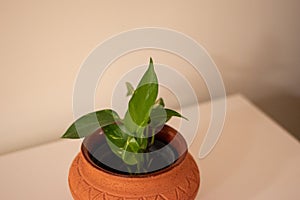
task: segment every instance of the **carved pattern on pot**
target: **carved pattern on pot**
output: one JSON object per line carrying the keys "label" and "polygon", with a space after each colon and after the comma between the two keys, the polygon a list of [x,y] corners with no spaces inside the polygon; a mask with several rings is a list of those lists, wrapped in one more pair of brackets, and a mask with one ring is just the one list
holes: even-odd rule
{"label": "carved pattern on pot", "polygon": [[189,163],[189,169],[185,175],[184,180],[180,181],[180,184],[168,191],[162,193],[143,196],[119,196],[115,194],[111,194],[96,187],[88,183],[88,182],[82,173],[80,169],[82,162],[83,157],[79,153],[74,160],[70,169],[70,174],[69,178],[72,178],[72,181],[69,180],[69,182],[73,197],[77,200],[83,200],[81,199],[88,200],[190,200],[195,197],[198,190],[199,184],[199,172],[197,166],[193,160],[191,155],[187,154],[187,159]]}

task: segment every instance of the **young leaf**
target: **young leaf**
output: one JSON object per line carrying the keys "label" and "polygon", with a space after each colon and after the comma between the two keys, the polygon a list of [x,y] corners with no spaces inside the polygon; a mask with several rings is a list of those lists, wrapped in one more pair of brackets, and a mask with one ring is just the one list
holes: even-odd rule
{"label": "young leaf", "polygon": [[160,106],[165,107],[165,104],[163,99],[161,98],[160,98],[156,100],[155,104],[162,105]]}
{"label": "young leaf", "polygon": [[131,96],[134,92],[134,88],[131,83],[127,82],[126,81],[127,92],[126,96]]}
{"label": "young leaf", "polygon": [[83,116],[78,119],[70,126],[62,137],[63,138],[70,138],[75,139],[84,137],[89,135],[96,131],[96,130],[100,128],[116,122],[121,121],[121,120],[117,113],[114,111],[110,109],[105,109],[107,110],[102,110],[95,112],[90,113]]}
{"label": "young leaf", "polygon": [[137,87],[138,88],[142,86],[142,85],[154,83],[154,84],[158,84],[156,73],[155,74],[154,68],[153,61],[151,57],[150,60],[149,65],[147,70],[141,79]]}
{"label": "young leaf", "polygon": [[166,122],[170,120],[173,116],[182,118],[186,120],[189,120],[187,118],[183,116],[179,113],[173,110],[169,109],[165,109],[167,116]]}
{"label": "young leaf", "polygon": [[158,92],[158,84],[157,77],[155,73],[152,59],[150,59],[150,63],[148,68],[147,70],[140,81],[137,88],[134,92],[129,102],[128,109],[131,118],[134,123],[139,126],[144,126],[147,124],[150,114],[151,108],[155,102]]}

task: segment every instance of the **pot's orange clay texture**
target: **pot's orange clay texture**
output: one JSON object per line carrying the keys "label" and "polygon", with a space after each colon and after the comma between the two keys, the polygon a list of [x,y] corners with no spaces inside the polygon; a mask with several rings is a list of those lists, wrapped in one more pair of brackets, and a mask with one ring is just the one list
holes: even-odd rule
{"label": "pot's orange clay texture", "polygon": [[198,168],[191,155],[188,152],[180,164],[162,173],[141,177],[127,177],[115,175],[106,172],[98,169],[91,165],[85,158],[81,152],[80,152],[73,162],[70,169],[69,176],[69,184],[72,195],[75,200],[191,200],[195,199],[199,187],[200,181]]}
{"label": "pot's orange clay texture", "polygon": [[88,149],[92,151],[98,145],[105,139],[105,135],[102,130],[97,131],[93,134],[85,138],[81,147],[81,151],[74,160],[71,166],[69,174],[69,184],[72,195],[75,200],[191,200],[195,199],[200,183],[200,178],[198,168],[194,160],[187,150],[187,145],[183,136],[170,126],[166,125],[155,136],[156,139],[164,142],[172,146],[177,151],[179,158],[171,165],[159,171],[143,175],[122,175],[105,170],[98,166],[90,159]]}

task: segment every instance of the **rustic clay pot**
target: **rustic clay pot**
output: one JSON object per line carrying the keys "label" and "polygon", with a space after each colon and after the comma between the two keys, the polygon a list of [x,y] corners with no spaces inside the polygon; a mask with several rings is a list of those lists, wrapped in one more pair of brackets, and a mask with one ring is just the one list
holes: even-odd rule
{"label": "rustic clay pot", "polygon": [[158,139],[171,144],[176,150],[180,157],[171,165],[161,170],[150,173],[138,175],[129,175],[119,174],[100,167],[93,162],[90,157],[87,149],[91,148],[96,145],[97,137],[99,140],[99,136],[104,137],[103,133],[101,130],[90,137],[85,138],[81,150],[74,160],[70,168],[69,175],[69,185],[72,195],[75,200],[192,200],[196,197],[200,183],[199,171],[197,166],[191,155],[187,151],[187,146],[183,137],[175,130],[169,126],[165,125],[161,131],[156,135]]}

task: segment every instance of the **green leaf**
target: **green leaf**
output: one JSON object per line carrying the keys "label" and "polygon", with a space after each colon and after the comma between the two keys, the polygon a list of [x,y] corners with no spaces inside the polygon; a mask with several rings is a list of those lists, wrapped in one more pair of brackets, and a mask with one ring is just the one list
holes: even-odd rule
{"label": "green leaf", "polygon": [[128,109],[131,117],[134,123],[139,126],[145,126],[149,118],[151,108],[155,102],[156,97],[158,92],[158,85],[156,84],[147,84],[140,87],[136,90],[135,91],[129,103],[129,107]]}
{"label": "green leaf", "polygon": [[134,165],[138,163],[139,162],[138,153],[139,149],[140,151],[140,147],[138,143],[134,137],[128,137],[125,145],[122,152],[122,158],[124,162],[130,165]]}
{"label": "green leaf", "polygon": [[117,113],[114,111],[110,109],[105,109],[107,110],[102,110],[90,113],[83,116],[78,119],[70,126],[62,137],[63,138],[70,138],[75,139],[85,137],[93,133],[98,129],[117,122],[121,120]]}
{"label": "green leaf", "polygon": [[[134,92],[129,102],[128,109],[131,118],[134,123],[138,126],[144,126],[147,124],[150,114],[151,108],[155,103],[156,97],[157,99],[158,89],[158,84],[157,77],[155,73],[152,59],[150,59],[150,63],[148,68],[147,70],[140,81],[137,88]],[[129,121],[127,120],[125,119],[125,121]]]}
{"label": "green leaf", "polygon": [[140,148],[140,146],[136,139],[133,137],[128,137],[127,141],[126,145],[127,144],[126,148],[123,149],[130,151],[128,152],[135,152],[135,153],[139,152]]}
{"label": "green leaf", "polygon": [[127,129],[131,134],[135,134],[137,130],[139,127],[132,119],[129,113],[129,112],[128,110],[125,114],[125,116],[123,120],[124,124]]}
{"label": "green leaf", "polygon": [[127,82],[126,81],[127,92],[126,96],[131,96],[134,92],[134,88],[131,83]]}
{"label": "green leaf", "polygon": [[137,125],[133,121],[128,111],[126,113],[123,121],[126,128],[131,134],[132,135],[136,136],[138,142],[142,150],[147,148],[147,136],[145,135],[144,134],[145,127],[141,127]]}
{"label": "green leaf", "polygon": [[173,110],[169,109],[165,109],[165,110],[167,114],[167,118],[166,122],[170,120],[173,116],[182,118],[186,120],[189,120],[187,118],[183,116],[179,113]]}
{"label": "green leaf", "polygon": [[167,114],[163,106],[159,105],[157,105],[153,107],[151,111],[150,117],[150,121],[149,126],[153,129],[162,125],[167,121]]}
{"label": "green leaf", "polygon": [[149,65],[147,70],[141,79],[137,87],[138,88],[142,86],[142,85],[154,83],[154,84],[158,84],[156,73],[155,74],[154,68],[153,61],[151,57],[150,60]]}
{"label": "green leaf", "polygon": [[155,128],[163,125],[170,120],[173,116],[175,117],[179,117],[183,118],[187,120],[187,118],[186,118],[177,112],[173,110],[169,109],[162,108],[164,107],[160,105],[152,108],[150,116],[150,121],[149,125],[152,129],[156,129]]}
{"label": "green leaf", "polygon": [[102,128],[103,131],[106,137],[106,140],[108,140],[112,142],[115,146],[119,148],[123,148],[126,144],[127,138],[128,138],[128,134],[126,134],[123,128],[123,125],[121,124],[111,124]]}
{"label": "green leaf", "polygon": [[138,152],[139,152],[141,148],[139,144],[135,138],[131,136],[126,133],[127,130],[125,128],[123,124],[112,124],[107,126],[103,127],[103,130],[105,134],[106,138],[106,140],[112,151],[114,153],[123,160],[126,164],[130,165],[134,165],[138,163],[139,161],[139,157]]}
{"label": "green leaf", "polygon": [[165,104],[163,99],[161,98],[160,98],[156,100],[155,104],[162,105],[160,106],[165,107]]}
{"label": "green leaf", "polygon": [[150,116],[150,121],[149,126],[153,129],[154,129],[165,124],[167,122],[173,117],[179,117],[183,118],[187,120],[187,118],[186,118],[177,112],[173,110],[169,109],[165,109],[164,107],[160,105],[157,105],[152,108]]}

